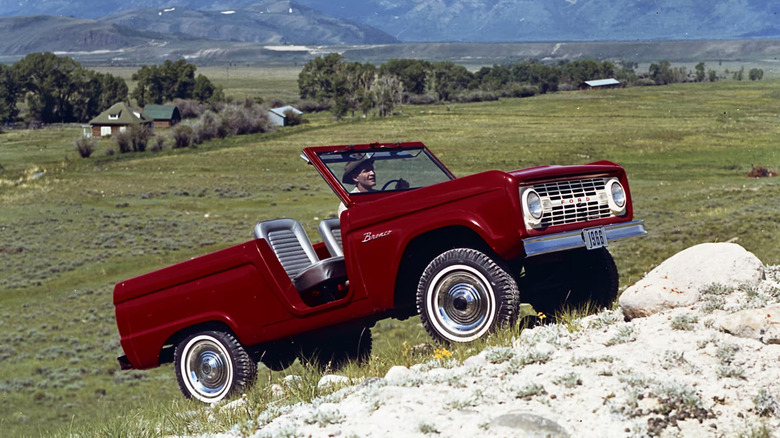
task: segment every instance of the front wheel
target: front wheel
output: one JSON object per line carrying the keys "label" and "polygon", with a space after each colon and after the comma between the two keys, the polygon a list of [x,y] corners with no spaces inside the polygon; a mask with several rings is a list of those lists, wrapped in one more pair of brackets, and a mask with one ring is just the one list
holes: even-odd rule
{"label": "front wheel", "polygon": [[256,364],[233,335],[225,332],[217,331],[206,331],[190,335],[177,345],[174,360],[177,378],[180,389],[187,398],[194,398],[206,403],[214,403],[222,400],[242,390],[253,382],[256,376],[257,368]]}
{"label": "front wheel", "polygon": [[418,284],[416,300],[423,327],[433,338],[443,342],[469,342],[479,338],[497,327],[511,323],[516,315],[516,310],[519,303],[519,292],[514,279],[488,256],[476,250],[467,248],[460,248],[447,251],[434,258],[425,269]]}

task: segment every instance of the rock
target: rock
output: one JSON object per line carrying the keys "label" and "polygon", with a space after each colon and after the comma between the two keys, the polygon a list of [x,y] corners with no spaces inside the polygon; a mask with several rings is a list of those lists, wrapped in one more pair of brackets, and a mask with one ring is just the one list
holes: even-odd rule
{"label": "rock", "polygon": [[780,344],[780,304],[775,304],[763,308],[755,309],[748,309],[718,318],[715,322],[714,326],[720,330],[736,336],[758,340],[765,344]]}
{"label": "rock", "polygon": [[[489,425],[491,431],[499,431],[495,429],[507,428],[512,430],[511,436],[531,438],[567,438],[571,435],[564,428],[555,422],[544,417],[533,414],[521,412],[511,412],[500,416],[492,420]],[[503,436],[502,433],[497,435]]]}
{"label": "rock", "polygon": [[346,376],[332,375],[325,375],[318,381],[318,388],[323,389],[331,386],[338,385],[347,385],[350,383],[350,379]]}
{"label": "rock", "polygon": [[302,380],[301,376],[295,375],[286,375],[283,380],[285,387],[297,386]]}
{"label": "rock", "polygon": [[405,378],[411,374],[411,370],[403,366],[394,366],[389,369],[385,376],[385,380],[394,381],[401,380]]}
{"label": "rock", "polygon": [[764,278],[763,264],[756,256],[735,243],[704,243],[684,250],[668,259],[654,269],[641,280],[624,291],[619,300],[624,315],[629,319],[646,316],[671,308],[690,306],[697,302],[700,297],[699,291],[705,287],[714,284],[719,284],[730,287],[746,284],[755,285]]}
{"label": "rock", "polygon": [[277,399],[283,397],[285,393],[284,389],[281,385],[277,384],[272,384],[270,387],[271,395],[272,393],[273,398]]}

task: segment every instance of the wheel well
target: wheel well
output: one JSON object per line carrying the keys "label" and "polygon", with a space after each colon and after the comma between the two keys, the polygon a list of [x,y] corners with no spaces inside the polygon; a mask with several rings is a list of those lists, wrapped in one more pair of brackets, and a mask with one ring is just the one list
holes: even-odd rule
{"label": "wheel well", "polygon": [[192,334],[207,331],[219,331],[234,334],[228,325],[220,321],[207,321],[191,326],[182,329],[170,336],[166,341],[161,349],[159,361],[160,365],[167,363],[173,362],[175,349],[179,343]]}
{"label": "wheel well", "polygon": [[495,258],[493,250],[476,232],[466,226],[451,226],[430,231],[420,235],[411,240],[405,249],[403,254],[396,279],[394,301],[397,317],[402,318],[416,315],[416,292],[418,283],[423,271],[434,258],[445,251],[456,248],[470,248],[479,250]]}

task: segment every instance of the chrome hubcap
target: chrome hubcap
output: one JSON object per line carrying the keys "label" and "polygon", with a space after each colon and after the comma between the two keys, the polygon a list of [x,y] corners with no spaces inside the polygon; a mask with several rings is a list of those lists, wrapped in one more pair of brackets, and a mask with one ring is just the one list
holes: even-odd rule
{"label": "chrome hubcap", "polygon": [[232,370],[230,364],[230,360],[222,346],[214,341],[207,339],[194,343],[187,357],[184,372],[194,391],[207,398],[219,397],[227,388],[231,379]]}
{"label": "chrome hubcap", "polygon": [[439,273],[432,283],[430,301],[433,313],[433,323],[439,327],[449,339],[462,342],[469,341],[480,336],[489,328],[492,323],[495,306],[492,290],[484,276],[469,266],[452,266]]}

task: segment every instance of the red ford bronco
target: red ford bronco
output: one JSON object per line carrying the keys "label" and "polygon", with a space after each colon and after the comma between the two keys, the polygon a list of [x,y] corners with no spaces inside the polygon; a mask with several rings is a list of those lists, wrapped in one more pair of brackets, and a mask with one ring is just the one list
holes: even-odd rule
{"label": "red ford bronco", "polygon": [[[335,364],[368,358],[371,348],[370,328],[381,318],[419,315],[424,328],[436,340],[446,343],[473,341],[516,317],[520,300],[548,313],[563,304],[574,306],[589,301],[606,307],[617,297],[618,272],[607,246],[616,240],[645,234],[643,221],[634,220],[628,182],[623,167],[606,160],[578,166],[544,166],[507,172],[493,170],[457,178],[421,142],[307,147],[301,156],[320,173],[346,208],[338,219],[326,219],[319,225],[320,242],[313,244],[300,224],[291,218],[258,222],[253,240],[116,284],[114,294],[116,318],[125,355],[118,359],[123,369],[147,369],[172,361],[183,395],[211,404],[238,392],[254,380],[258,361],[277,371],[290,365],[296,359]],[[364,169],[369,176],[363,181],[357,173]]]}

